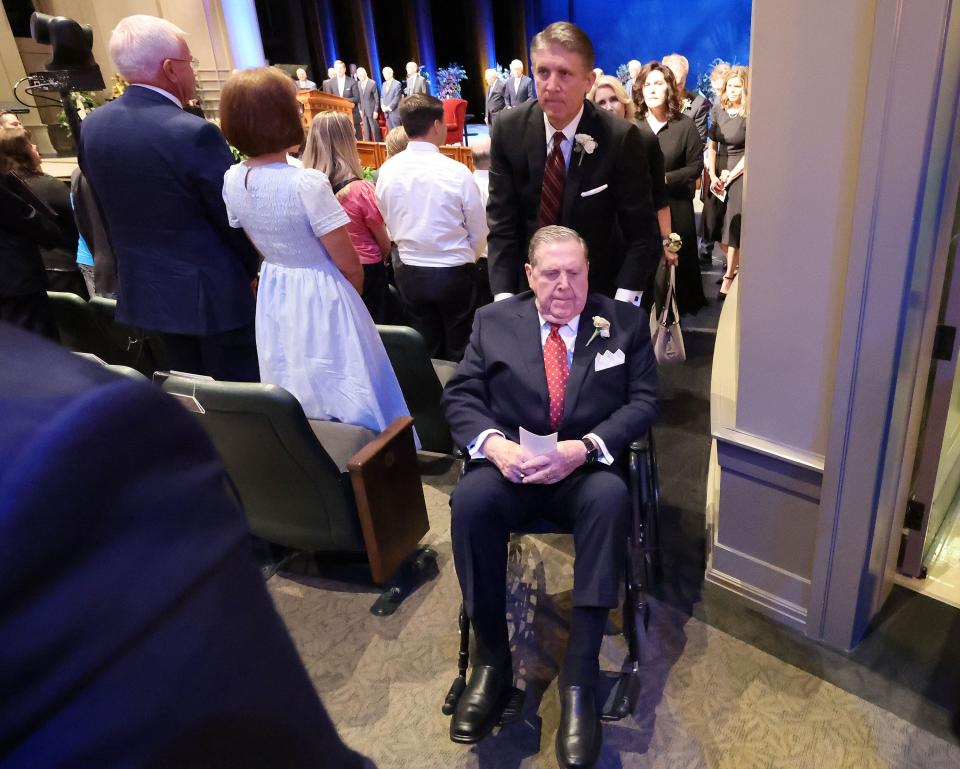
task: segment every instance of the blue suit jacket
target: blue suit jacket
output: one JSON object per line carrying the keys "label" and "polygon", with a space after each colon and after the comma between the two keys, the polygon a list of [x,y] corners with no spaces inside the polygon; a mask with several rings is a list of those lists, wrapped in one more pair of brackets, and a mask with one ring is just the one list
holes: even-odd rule
{"label": "blue suit jacket", "polygon": [[359,767],[361,759],[342,745],[312,686],[250,554],[249,537],[241,509],[226,491],[224,469],[202,427],[180,406],[150,383],[127,380],[35,336],[0,322],[0,360],[18,362],[0,367],[0,654],[0,763],[5,769],[159,767]]}
{"label": "blue suit jacket", "polygon": [[[443,397],[445,413],[456,444],[464,448],[486,429],[497,428],[509,439],[518,443],[520,426],[539,434],[550,434],[549,401],[538,317],[532,293],[528,291],[477,310],[470,341],[456,374],[448,382]],[[649,338],[648,315],[631,304],[615,301],[598,294],[590,294],[581,316],[566,389],[563,416],[559,429],[558,440],[576,440],[591,432],[598,435],[615,458],[653,423],[658,413],[656,365]],[[606,351],[624,353],[624,363],[596,372],[596,357]],[[610,338],[598,337],[587,344],[594,331],[592,319],[596,314],[611,321]]]}
{"label": "blue suit jacket", "polygon": [[217,126],[182,110],[163,95],[142,87],[130,86],[120,98],[94,111],[82,124],[79,162],[99,202],[117,265],[120,289],[117,319],[128,324],[171,333],[207,335],[235,329],[253,322],[255,302],[249,284],[256,272],[257,254],[242,231],[229,227],[222,195],[224,173],[234,160]]}

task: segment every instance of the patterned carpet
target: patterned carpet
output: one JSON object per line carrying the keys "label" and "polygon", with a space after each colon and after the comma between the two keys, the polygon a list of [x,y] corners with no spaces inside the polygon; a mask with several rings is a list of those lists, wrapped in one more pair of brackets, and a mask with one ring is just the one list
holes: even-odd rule
{"label": "patterned carpet", "polygon": [[[472,748],[450,743],[440,706],[455,672],[459,595],[450,551],[448,484],[427,476],[425,490],[432,527],[424,541],[439,553],[440,574],[412,594],[391,618],[376,618],[367,611],[377,595],[369,587],[321,576],[274,576],[267,585],[295,640],[310,675],[346,743],[374,759],[381,769],[474,767],[498,769],[556,767],[553,742],[559,716],[556,677],[565,642],[572,581],[571,541],[562,537],[526,537],[509,576],[515,646],[513,662],[519,685],[528,691],[522,717]],[[608,769],[640,767],[734,769],[954,769],[960,765],[960,748],[882,709],[665,604],[655,602],[648,635],[642,643],[642,694],[635,715],[604,727],[604,748],[598,767]],[[605,671],[618,671],[626,652],[622,636],[606,637],[600,663]]]}

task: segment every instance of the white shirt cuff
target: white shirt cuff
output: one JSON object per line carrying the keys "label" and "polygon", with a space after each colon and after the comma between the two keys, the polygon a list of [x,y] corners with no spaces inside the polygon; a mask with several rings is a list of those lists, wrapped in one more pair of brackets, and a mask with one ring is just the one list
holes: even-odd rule
{"label": "white shirt cuff", "polygon": [[632,291],[627,289],[619,288],[616,291],[614,299],[618,301],[631,303],[639,307],[643,291]]}
{"label": "white shirt cuff", "polygon": [[495,302],[512,297],[514,294],[510,292],[502,292],[495,294],[494,299]]}
{"label": "white shirt cuff", "polygon": [[598,462],[609,466],[613,464],[613,458],[610,454],[603,440],[599,436],[594,433],[588,433],[585,437],[591,438],[597,445],[599,449],[599,453]]}
{"label": "white shirt cuff", "polygon": [[471,460],[482,459],[486,459],[481,449],[484,442],[491,434],[496,434],[505,437],[503,433],[496,429],[487,429],[479,434],[475,440],[466,447]]}

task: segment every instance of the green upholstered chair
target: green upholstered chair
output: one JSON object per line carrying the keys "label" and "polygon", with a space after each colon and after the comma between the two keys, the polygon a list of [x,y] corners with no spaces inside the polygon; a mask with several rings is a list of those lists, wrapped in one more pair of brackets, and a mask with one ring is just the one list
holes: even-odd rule
{"label": "green upholstered chair", "polygon": [[418,544],[429,528],[413,437],[413,420],[409,417],[400,418],[378,435],[361,427],[337,423],[308,421],[297,398],[281,387],[267,384],[220,382],[206,378],[157,373],[154,379],[198,417],[218,449],[243,505],[251,532],[269,543],[316,555],[334,554],[368,559],[373,583],[389,586],[372,611],[379,614],[391,614],[422,572],[435,569],[436,554]]}
{"label": "green upholstered chair", "polygon": [[442,412],[441,397],[443,387],[456,370],[456,364],[446,361],[431,361],[422,336],[412,328],[404,326],[377,325],[377,328],[397,377],[408,408],[413,417],[417,433],[423,450],[442,453],[452,453],[453,445],[449,427]]}
{"label": "green upholstered chair", "polygon": [[107,362],[120,362],[110,359],[115,349],[98,324],[87,302],[74,293],[48,291],[47,293],[53,315],[58,328],[61,343],[71,351],[90,353]]}

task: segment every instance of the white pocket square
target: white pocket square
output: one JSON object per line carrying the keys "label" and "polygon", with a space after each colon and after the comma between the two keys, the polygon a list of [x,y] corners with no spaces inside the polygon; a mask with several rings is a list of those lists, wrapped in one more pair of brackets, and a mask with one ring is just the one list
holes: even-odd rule
{"label": "white pocket square", "polygon": [[609,368],[621,365],[625,362],[625,355],[620,348],[615,352],[611,352],[607,350],[602,353],[598,353],[595,358],[595,371],[599,372]]}
{"label": "white pocket square", "polygon": [[600,193],[608,188],[608,184],[604,184],[600,186],[583,192],[579,195],[582,197],[588,197]]}

